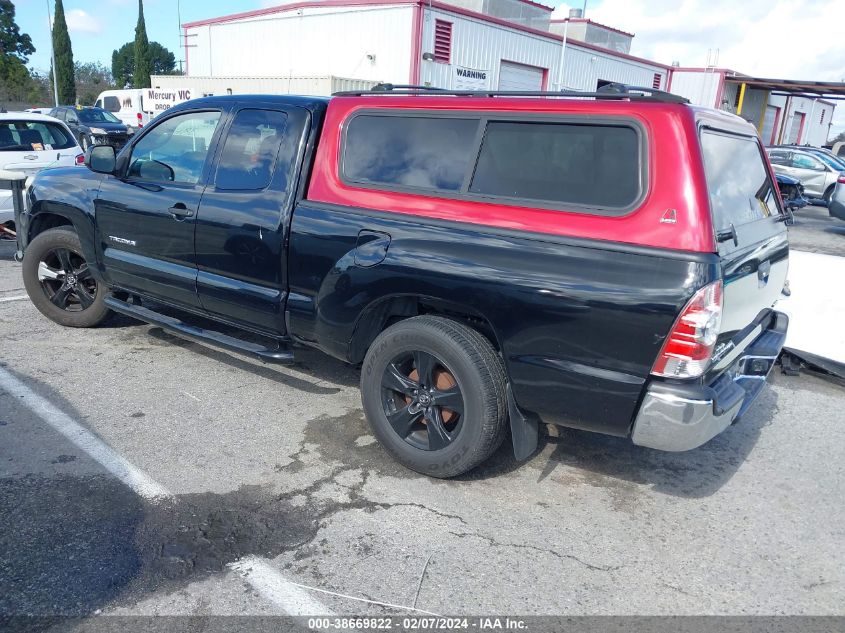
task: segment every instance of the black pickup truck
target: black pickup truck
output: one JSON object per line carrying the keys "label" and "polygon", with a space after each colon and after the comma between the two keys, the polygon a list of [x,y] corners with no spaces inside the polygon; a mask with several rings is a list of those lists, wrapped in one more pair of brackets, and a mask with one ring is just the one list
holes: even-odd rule
{"label": "black pickup truck", "polygon": [[[463,473],[486,459],[509,434],[518,458],[527,458],[537,446],[538,424],[548,423],[619,436],[658,450],[687,450],[703,444],[738,419],[761,389],[786,337],[787,318],[773,309],[787,275],[786,213],[755,129],[738,117],[692,106],[659,90],[569,96],[559,93],[448,93],[387,87],[380,91],[321,98],[282,96],[215,97],[186,102],[162,114],[120,151],[97,145],[86,152],[86,168],[43,170],[29,189],[17,232],[25,285],[34,304],[46,317],[69,327],[95,327],[113,310],[185,335],[273,362],[293,362],[296,345],[311,346],[361,368],[361,388],[364,411],[381,445],[409,468],[441,478]],[[221,328],[199,327],[194,316],[217,321]]]}

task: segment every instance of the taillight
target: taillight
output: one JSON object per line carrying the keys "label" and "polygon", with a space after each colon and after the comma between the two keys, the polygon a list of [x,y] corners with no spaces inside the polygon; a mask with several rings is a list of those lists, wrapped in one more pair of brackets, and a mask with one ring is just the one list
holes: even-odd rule
{"label": "taillight", "polygon": [[143,120],[142,113],[138,111],[137,116],[138,128],[144,127],[143,126]]}
{"label": "taillight", "polygon": [[840,175],[837,180],[838,183],[845,184],[845,174],[841,175]]}
{"label": "taillight", "polygon": [[664,343],[652,370],[652,374],[657,376],[681,378],[693,378],[702,375],[708,366],[720,329],[722,310],[722,281],[718,280],[700,289],[689,301],[677,319]]}
{"label": "taillight", "polygon": [[78,165],[84,165],[85,158],[84,154],[77,154],[75,158],[75,164]]}

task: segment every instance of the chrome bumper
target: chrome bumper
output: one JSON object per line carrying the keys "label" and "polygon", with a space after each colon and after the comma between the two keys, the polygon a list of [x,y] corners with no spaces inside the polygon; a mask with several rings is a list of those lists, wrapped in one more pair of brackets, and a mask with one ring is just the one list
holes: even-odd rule
{"label": "chrome bumper", "polygon": [[747,347],[735,362],[707,385],[680,385],[655,381],[649,386],[633,426],[632,440],[635,444],[666,451],[686,451],[702,445],[724,430],[750,406],[761,390],[779,354],[785,340],[788,318],[783,313],[772,312],[769,327]]}

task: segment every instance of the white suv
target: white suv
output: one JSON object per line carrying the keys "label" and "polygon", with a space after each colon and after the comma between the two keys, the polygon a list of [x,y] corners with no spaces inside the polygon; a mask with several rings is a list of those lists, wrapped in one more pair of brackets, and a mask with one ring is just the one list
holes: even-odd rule
{"label": "white suv", "polygon": [[[82,165],[84,157],[82,151],[66,124],[52,117],[40,114],[25,112],[0,113],[0,169],[21,172],[30,177],[47,167]],[[0,225],[9,223],[14,217],[13,205],[10,190],[0,190]]]}

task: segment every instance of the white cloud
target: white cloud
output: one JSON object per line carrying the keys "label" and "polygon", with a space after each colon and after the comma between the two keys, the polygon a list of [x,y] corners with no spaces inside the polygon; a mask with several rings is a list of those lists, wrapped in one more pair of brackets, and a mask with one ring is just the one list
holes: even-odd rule
{"label": "white cloud", "polygon": [[92,16],[82,9],[71,9],[66,12],[66,20],[69,31],[73,32],[97,34],[103,32],[103,26],[99,19]]}
{"label": "white cloud", "polygon": [[[604,0],[593,7],[588,2],[586,18],[636,34],[631,53],[667,64],[677,60],[683,66],[705,66],[709,50],[718,51],[718,66],[756,76],[823,81],[845,81],[845,38],[836,36],[836,25],[845,24],[845,2],[840,0],[676,0]],[[835,127],[845,129],[845,102],[838,102]],[[554,17],[568,16],[569,5],[558,6]]]}

